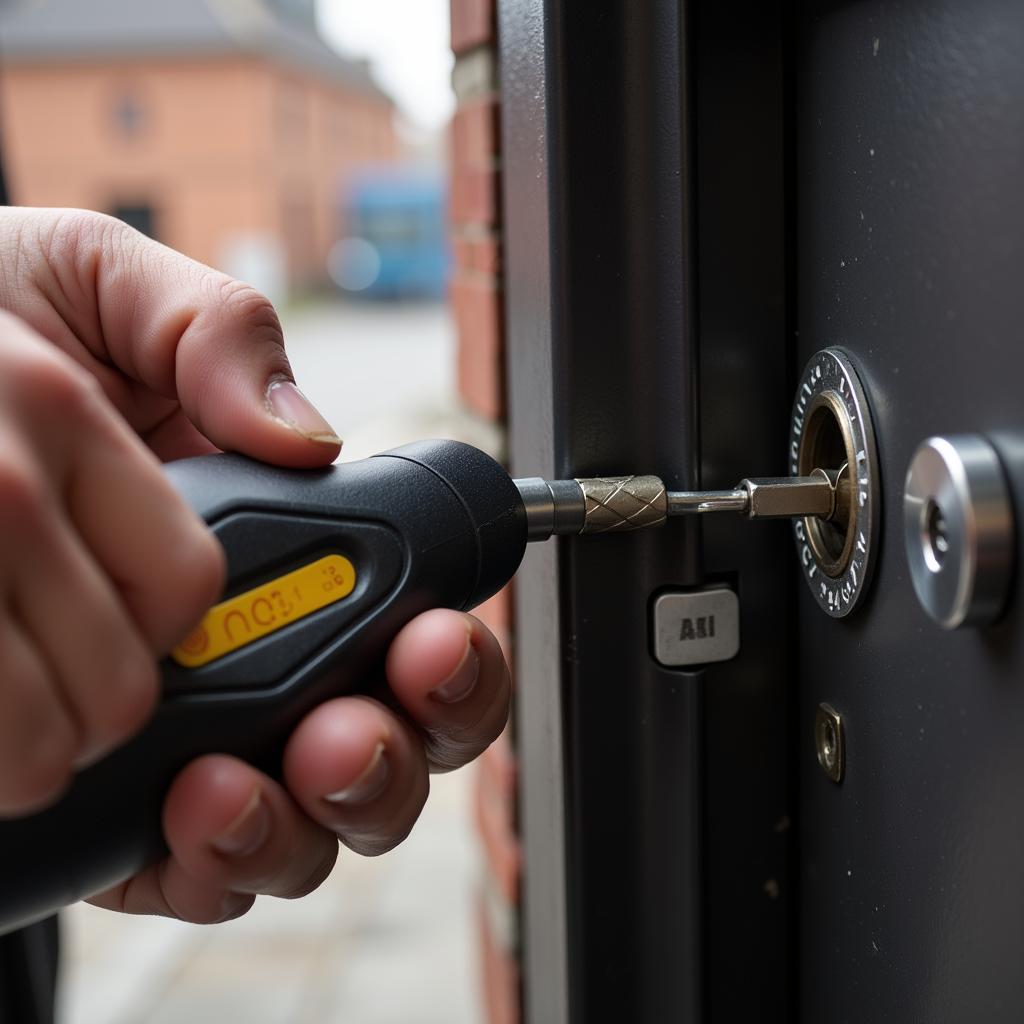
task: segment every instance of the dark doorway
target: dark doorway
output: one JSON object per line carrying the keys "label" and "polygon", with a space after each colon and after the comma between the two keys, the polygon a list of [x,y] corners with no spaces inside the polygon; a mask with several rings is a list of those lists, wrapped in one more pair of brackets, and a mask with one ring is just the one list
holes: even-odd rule
{"label": "dark doorway", "polygon": [[137,204],[114,204],[110,211],[113,216],[123,221],[149,237],[156,239],[157,235],[155,225],[156,218],[153,206],[149,204],[141,203]]}

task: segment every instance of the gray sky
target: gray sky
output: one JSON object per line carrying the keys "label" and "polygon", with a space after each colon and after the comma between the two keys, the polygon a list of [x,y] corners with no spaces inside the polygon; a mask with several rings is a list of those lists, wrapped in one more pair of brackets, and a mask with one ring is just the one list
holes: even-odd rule
{"label": "gray sky", "polygon": [[395,98],[407,115],[421,127],[430,129],[440,127],[450,116],[454,103],[450,88],[451,54],[449,48],[449,0],[318,0],[318,16],[323,37],[345,53],[370,58],[377,81]]}

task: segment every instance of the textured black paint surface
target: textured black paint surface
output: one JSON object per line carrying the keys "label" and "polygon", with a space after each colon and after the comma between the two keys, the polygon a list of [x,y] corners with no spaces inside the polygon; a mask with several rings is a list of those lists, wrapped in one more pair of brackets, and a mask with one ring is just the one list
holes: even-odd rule
{"label": "textured black paint surface", "polygon": [[[672,488],[693,486],[697,479],[697,367],[691,195],[692,173],[686,28],[675,0],[600,4],[549,2],[550,189],[552,225],[553,373],[556,467],[570,475],[614,472],[616,466],[660,474]],[[650,595],[663,587],[693,585],[702,579],[695,523],[672,529],[603,539],[587,538],[564,545],[562,561],[562,640],[567,832],[566,839],[570,1020],[694,1020],[700,1016],[703,984],[701,946],[701,673],[665,670],[649,654]]]}
{"label": "textured black paint surface", "polygon": [[[1024,470],[1021,325],[1024,314],[1024,7],[1015,2],[865,2],[804,5],[798,47],[799,347],[802,358],[827,344],[841,345],[857,358],[875,415],[884,490],[882,546],[872,593],[861,611],[846,621],[828,621],[805,592],[800,594],[800,716],[802,904],[801,985],[804,1021],[1021,1021],[1024,1017],[1024,643],[1019,581],[1005,622],[993,628],[944,633],[920,610],[908,578],[901,529],[903,477],[914,447],[934,433],[981,432],[995,439],[1010,471],[1018,508],[1024,507]],[[812,728],[815,706],[829,700],[846,720],[847,776],[841,787],[831,784],[813,761]]]}
{"label": "textured black paint surface", "polygon": [[[524,451],[548,459],[558,475],[639,471],[660,473],[672,487],[729,486],[745,475],[783,472],[790,393],[786,295],[784,22],[778,5],[687,5],[688,19],[676,2],[583,4],[505,0],[502,27],[512,433],[516,465],[525,472]],[[785,527],[755,528],[738,520],[709,526],[703,547],[698,523],[674,523],[663,532],[563,543],[557,585],[545,591],[546,567],[529,561],[519,579],[520,745],[535,752],[524,763],[526,1005],[538,1021],[791,1019],[792,991],[790,850],[793,809],[789,735],[792,545]],[[734,662],[689,672],[664,669],[651,658],[649,610],[653,595],[713,578],[736,585],[744,598],[742,652]],[[558,684],[562,700],[565,824],[554,822],[541,785],[550,770],[539,709],[544,688]],[[558,917],[537,904],[539,888],[566,907],[564,991],[555,958],[536,959]],[[559,855],[564,835],[565,883],[561,892],[546,858]],[[557,680],[538,655],[561,658]]]}
{"label": "textured black paint surface", "polygon": [[[712,488],[732,487],[744,476],[786,474],[786,441],[792,385],[787,277],[792,272],[787,245],[786,20],[780,3],[723,4],[708,0],[697,7],[692,33],[696,75],[696,134],[702,485]],[[793,930],[796,896],[792,867],[796,812],[792,753],[794,556],[788,523],[751,523],[738,516],[717,516],[704,521],[704,560],[710,574],[720,573],[740,592],[741,649],[734,661],[706,667],[703,699],[705,828],[704,893],[705,1022],[793,1020]]]}

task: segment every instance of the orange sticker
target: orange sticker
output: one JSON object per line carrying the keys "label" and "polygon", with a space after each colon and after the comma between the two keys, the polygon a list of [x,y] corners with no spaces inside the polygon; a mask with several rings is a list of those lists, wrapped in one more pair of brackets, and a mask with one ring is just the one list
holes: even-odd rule
{"label": "orange sticker", "polygon": [[172,658],[182,667],[195,668],[204,665],[307,616],[348,596],[355,588],[356,576],[354,565],[341,555],[329,555],[289,573],[229,599],[211,608],[202,621],[171,653]]}

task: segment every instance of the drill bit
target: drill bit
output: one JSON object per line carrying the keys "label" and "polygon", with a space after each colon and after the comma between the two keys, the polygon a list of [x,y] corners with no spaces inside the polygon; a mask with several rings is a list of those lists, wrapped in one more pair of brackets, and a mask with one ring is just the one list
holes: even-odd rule
{"label": "drill bit", "polygon": [[750,519],[771,519],[814,516],[827,520],[848,509],[848,476],[845,466],[836,472],[817,469],[805,477],[746,478],[731,490],[680,492],[668,491],[659,476],[647,475],[589,478],[549,481],[539,478],[515,480],[527,510],[529,540],[543,540],[553,535],[616,533],[652,527],[664,523],[669,516],[723,512],[743,513]]}

